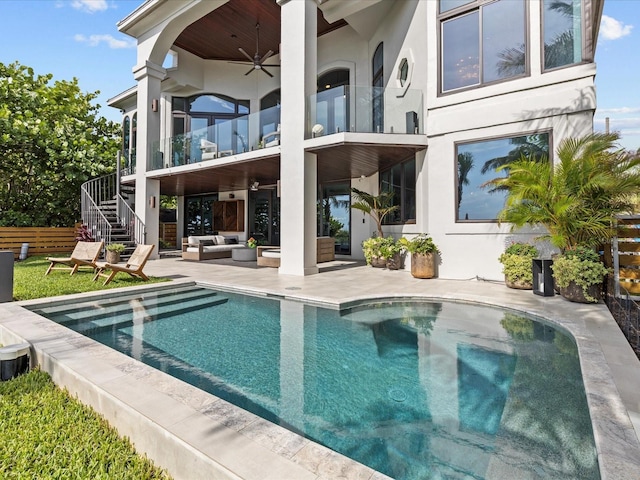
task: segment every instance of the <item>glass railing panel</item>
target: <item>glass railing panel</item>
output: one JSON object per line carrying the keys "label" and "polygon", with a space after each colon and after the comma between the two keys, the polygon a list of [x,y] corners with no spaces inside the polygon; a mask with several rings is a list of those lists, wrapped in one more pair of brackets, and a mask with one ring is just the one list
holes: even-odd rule
{"label": "glass railing panel", "polygon": [[309,97],[308,112],[309,121],[307,138],[342,132],[419,134],[424,133],[422,118],[422,92],[418,90],[347,86],[342,86],[322,91]]}
{"label": "glass railing panel", "polygon": [[156,142],[152,145],[151,159],[148,166],[148,170],[155,170],[191,164],[246,152],[279,144],[280,107],[273,107],[252,114],[226,120],[220,120],[214,125],[189,132]]}

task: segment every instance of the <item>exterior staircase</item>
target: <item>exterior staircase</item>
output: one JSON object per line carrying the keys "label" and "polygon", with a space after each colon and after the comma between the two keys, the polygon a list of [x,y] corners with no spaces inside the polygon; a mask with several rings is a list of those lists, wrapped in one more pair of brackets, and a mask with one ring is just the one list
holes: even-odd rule
{"label": "exterior staircase", "polygon": [[120,243],[125,245],[125,250],[120,257],[124,260],[130,257],[137,244],[145,244],[145,226],[132,209],[127,200],[134,195],[134,190],[128,187],[120,187],[116,173],[84,182],[81,189],[82,215],[82,221],[88,228],[95,240],[105,242],[105,246],[114,243]]}

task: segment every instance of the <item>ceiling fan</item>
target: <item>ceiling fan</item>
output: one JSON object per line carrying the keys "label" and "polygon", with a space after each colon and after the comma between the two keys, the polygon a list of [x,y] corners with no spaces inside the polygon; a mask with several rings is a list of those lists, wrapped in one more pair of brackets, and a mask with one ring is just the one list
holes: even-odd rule
{"label": "ceiling fan", "polygon": [[253,57],[248,54],[241,46],[237,49],[251,62],[253,66],[244,76],[248,75],[256,70],[260,70],[272,78],[274,76],[264,68],[264,66],[275,67],[279,67],[279,65],[263,65],[266,60],[273,55],[274,51],[268,50],[261,58],[259,51],[259,30],[260,26],[258,22],[256,25],[256,51]]}

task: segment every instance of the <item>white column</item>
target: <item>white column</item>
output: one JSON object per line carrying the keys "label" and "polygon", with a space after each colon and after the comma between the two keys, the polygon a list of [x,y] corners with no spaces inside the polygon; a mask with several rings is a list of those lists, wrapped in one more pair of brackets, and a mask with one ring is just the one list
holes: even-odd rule
{"label": "white column", "polygon": [[281,7],[281,170],[281,262],[279,273],[302,276],[317,273],[316,252],[317,222],[316,218],[317,186],[317,165],[316,154],[304,153],[304,142],[307,125],[306,113],[308,96],[316,93],[317,87],[317,5],[315,0],[277,0]]}
{"label": "white column", "polygon": [[[138,81],[137,92],[137,121],[136,176],[135,211],[145,225],[146,236],[145,243],[157,245],[151,258],[158,258],[160,182],[156,180],[146,178],[146,174],[154,153],[158,148],[158,143],[160,139],[160,107],[161,81],[166,73],[165,68],[147,61],[144,65],[139,65],[134,68],[134,78]],[[152,104],[157,106],[156,111],[152,110]]]}

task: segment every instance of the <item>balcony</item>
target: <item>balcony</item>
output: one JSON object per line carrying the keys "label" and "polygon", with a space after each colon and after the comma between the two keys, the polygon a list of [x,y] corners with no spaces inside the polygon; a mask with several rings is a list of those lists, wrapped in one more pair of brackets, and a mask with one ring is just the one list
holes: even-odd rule
{"label": "balcony", "polygon": [[[424,131],[422,91],[416,90],[347,86],[342,86],[318,92],[308,98],[308,112],[307,139],[322,137],[340,133],[397,134],[422,135]],[[201,129],[161,140],[153,145],[151,158],[146,171],[151,171],[192,164],[255,151],[280,145],[280,106],[238,117]]]}
{"label": "balcony", "polygon": [[362,133],[409,134],[424,134],[422,91],[418,90],[351,86],[345,85],[322,91],[310,97],[308,103],[311,107],[309,113],[309,123],[307,129],[307,138],[316,138],[321,136],[344,132]]}
{"label": "balcony", "polygon": [[152,147],[152,155],[147,167],[147,171],[182,166],[244,153],[278,145],[279,141],[280,107],[273,107],[252,114],[238,117],[215,124],[206,128],[200,129],[155,142]]}

